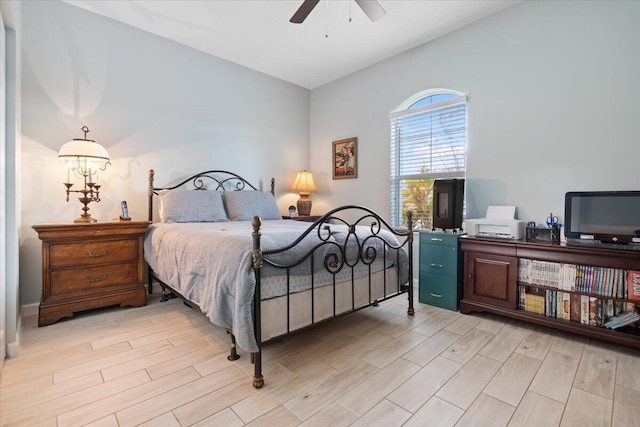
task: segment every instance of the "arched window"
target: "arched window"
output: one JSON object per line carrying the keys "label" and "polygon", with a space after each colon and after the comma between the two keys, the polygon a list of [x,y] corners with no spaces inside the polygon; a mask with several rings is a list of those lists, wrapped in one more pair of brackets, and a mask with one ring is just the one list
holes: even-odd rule
{"label": "arched window", "polygon": [[414,228],[432,229],[432,189],[434,180],[440,178],[464,178],[466,167],[467,135],[467,99],[465,95],[448,89],[430,89],[416,94],[406,100],[394,111],[390,114],[391,128],[391,219],[394,226],[406,226],[406,212],[412,209],[414,216]]}

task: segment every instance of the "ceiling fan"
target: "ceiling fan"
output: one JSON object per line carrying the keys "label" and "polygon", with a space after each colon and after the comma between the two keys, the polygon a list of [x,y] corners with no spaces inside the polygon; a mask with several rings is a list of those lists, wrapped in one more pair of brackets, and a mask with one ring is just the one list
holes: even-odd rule
{"label": "ceiling fan", "polygon": [[[373,23],[386,14],[385,10],[380,5],[377,0],[354,0]],[[289,22],[298,24],[303,22],[314,8],[318,4],[320,0],[304,0],[302,4],[292,17]]]}

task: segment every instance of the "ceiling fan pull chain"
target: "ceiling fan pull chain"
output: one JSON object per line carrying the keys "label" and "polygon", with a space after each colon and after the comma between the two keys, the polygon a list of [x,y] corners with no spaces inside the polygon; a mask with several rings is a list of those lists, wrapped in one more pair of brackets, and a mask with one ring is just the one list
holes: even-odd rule
{"label": "ceiling fan pull chain", "polygon": [[352,22],[352,18],[351,7],[352,3],[353,2],[349,1],[349,19],[348,21],[349,23]]}
{"label": "ceiling fan pull chain", "polygon": [[325,0],[325,38],[328,38],[328,0]]}

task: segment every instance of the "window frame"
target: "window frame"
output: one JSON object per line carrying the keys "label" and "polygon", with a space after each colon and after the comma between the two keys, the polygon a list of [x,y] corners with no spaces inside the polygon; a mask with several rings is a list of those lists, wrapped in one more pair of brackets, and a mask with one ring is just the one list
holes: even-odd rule
{"label": "window frame", "polygon": [[[426,179],[466,178],[466,172],[468,145],[468,96],[458,91],[442,88],[434,88],[421,91],[409,97],[390,113],[390,145],[391,163],[390,167],[391,177],[391,198],[390,202],[391,212],[391,224],[396,227],[401,227],[407,224],[403,214],[404,206],[403,183],[409,180]],[[399,134],[401,127],[396,125],[395,121],[415,115],[455,106],[464,103],[464,140],[465,144],[464,155],[465,159],[462,171],[432,172],[413,174],[401,174],[400,170],[402,165],[400,161],[401,157],[402,147]],[[412,108],[415,104],[426,98],[437,95],[451,95],[451,98]],[[423,225],[414,223],[414,228],[427,228]],[[431,225],[432,218],[426,221]]]}

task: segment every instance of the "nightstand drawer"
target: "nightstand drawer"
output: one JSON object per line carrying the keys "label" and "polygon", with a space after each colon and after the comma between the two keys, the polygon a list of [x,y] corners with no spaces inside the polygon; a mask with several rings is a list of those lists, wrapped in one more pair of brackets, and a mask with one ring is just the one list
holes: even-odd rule
{"label": "nightstand drawer", "polygon": [[420,277],[419,300],[422,303],[429,304],[452,310],[458,310],[458,291],[456,287],[456,282],[446,277],[435,274],[421,273]]}
{"label": "nightstand drawer", "polygon": [[138,283],[137,271],[138,273],[137,263],[124,264],[62,270],[58,270],[50,272],[50,295],[55,296],[72,293],[89,291],[109,286],[124,284]]}
{"label": "nightstand drawer", "polygon": [[458,264],[457,246],[450,246],[420,245],[420,272],[428,273],[432,273],[449,276],[455,276],[457,272]]}
{"label": "nightstand drawer", "polygon": [[138,240],[130,239],[122,240],[102,240],[77,243],[52,244],[50,248],[50,264],[49,268],[54,269],[77,266],[79,265],[88,266],[120,263],[133,261],[137,260],[138,252]]}

